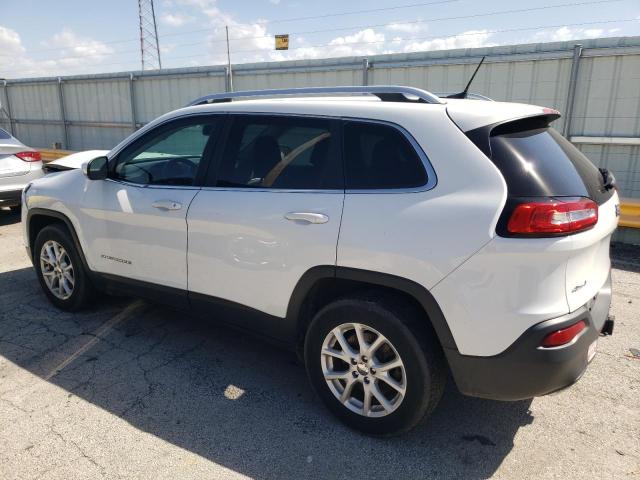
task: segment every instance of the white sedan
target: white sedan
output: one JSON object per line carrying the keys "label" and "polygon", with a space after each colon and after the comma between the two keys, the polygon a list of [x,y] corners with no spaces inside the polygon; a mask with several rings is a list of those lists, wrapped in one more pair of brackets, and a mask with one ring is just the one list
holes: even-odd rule
{"label": "white sedan", "polygon": [[28,183],[44,175],[40,152],[26,146],[10,134],[4,130],[0,128],[0,207],[8,207],[15,209],[20,208],[22,190]]}

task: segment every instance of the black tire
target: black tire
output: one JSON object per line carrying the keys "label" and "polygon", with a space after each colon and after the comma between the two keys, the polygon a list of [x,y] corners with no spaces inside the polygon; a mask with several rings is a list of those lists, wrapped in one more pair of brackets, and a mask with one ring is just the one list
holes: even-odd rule
{"label": "black tire", "polygon": [[[443,394],[447,370],[442,350],[434,332],[421,313],[401,299],[370,293],[341,299],[328,304],[316,314],[306,334],[304,350],[307,372],[313,387],[330,411],[350,427],[371,435],[386,436],[401,434],[411,429],[432,413]],[[368,417],[347,408],[334,394],[328,385],[322,372],[321,353],[324,340],[335,327],[346,323],[359,323],[374,329],[388,339],[402,360],[406,374],[406,392],[401,402],[392,412],[380,417]]]}
{"label": "black tire", "polygon": [[[77,311],[88,305],[88,304],[94,297],[95,291],[87,273],[84,268],[82,260],[73,240],[65,226],[57,224],[53,224],[45,227],[39,232],[34,243],[34,249],[32,253],[34,260],[34,266],[41,286],[48,299],[57,307],[66,311]],[[42,271],[40,258],[42,246],[49,241],[54,241],[61,245],[66,251],[73,266],[74,286],[71,294],[67,299],[58,298],[49,288],[44,278]]]}

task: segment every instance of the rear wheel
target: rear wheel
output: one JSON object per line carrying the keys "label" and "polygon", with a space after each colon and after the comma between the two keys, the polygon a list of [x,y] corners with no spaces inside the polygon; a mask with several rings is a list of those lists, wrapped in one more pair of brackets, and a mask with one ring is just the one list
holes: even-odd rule
{"label": "rear wheel", "polygon": [[38,233],[34,246],[34,265],[43,290],[51,302],[63,310],[74,311],[83,308],[93,296],[94,291],[75,245],[68,232],[63,226],[54,224],[44,228]]}
{"label": "rear wheel", "polygon": [[306,336],[305,347],[305,362],[312,385],[329,409],[350,427],[375,435],[391,435],[404,432],[412,428],[434,409],[442,395],[446,376],[441,348],[430,330],[420,323],[417,313],[395,299],[381,299],[370,295],[336,301],[323,308],[314,318]]}

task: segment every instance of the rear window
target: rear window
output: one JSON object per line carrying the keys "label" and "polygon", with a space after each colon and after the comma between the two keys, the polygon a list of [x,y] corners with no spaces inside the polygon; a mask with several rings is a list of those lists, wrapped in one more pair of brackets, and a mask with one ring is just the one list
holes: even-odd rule
{"label": "rear window", "polygon": [[346,184],[346,189],[388,189],[421,187],[427,183],[427,175],[421,159],[409,141],[398,129],[391,126],[367,122],[347,121],[344,125],[344,157]]}
{"label": "rear window", "polygon": [[9,133],[2,129],[0,129],[0,139],[10,139],[11,137],[11,135]]}
{"label": "rear window", "polygon": [[546,127],[516,131],[512,131],[507,127],[502,126],[495,128],[490,139],[491,159],[502,173],[507,183],[510,196],[525,197],[581,196],[591,198],[600,205],[611,197],[613,192],[604,188],[602,174],[584,155],[559,133],[552,128]]}
{"label": "rear window", "polygon": [[343,176],[339,158],[335,151],[338,147],[330,119],[257,115],[238,115],[233,118],[227,144],[219,170],[216,187],[276,189],[343,189]]}

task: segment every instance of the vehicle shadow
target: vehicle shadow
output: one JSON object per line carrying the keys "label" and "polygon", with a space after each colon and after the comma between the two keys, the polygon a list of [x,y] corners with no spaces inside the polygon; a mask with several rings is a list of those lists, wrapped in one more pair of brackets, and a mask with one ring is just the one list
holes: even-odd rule
{"label": "vehicle shadow", "polygon": [[[509,453],[519,428],[532,422],[529,401],[502,403],[461,396],[450,383],[438,409],[428,421],[404,436],[385,439],[367,437],[345,427],[330,415],[312,393],[303,368],[292,355],[244,334],[153,305],[124,299],[107,299],[84,313],[72,314],[55,311],[45,299],[30,268],[0,273],[0,355],[22,368],[119,417],[135,427],[241,474],[260,479],[305,478],[452,478],[483,479],[491,476]],[[105,331],[104,324],[114,327]]]}
{"label": "vehicle shadow", "polygon": [[6,208],[0,208],[0,226],[12,225],[21,222],[21,216],[19,211],[10,210]]}

